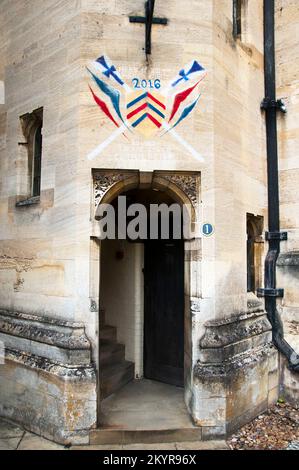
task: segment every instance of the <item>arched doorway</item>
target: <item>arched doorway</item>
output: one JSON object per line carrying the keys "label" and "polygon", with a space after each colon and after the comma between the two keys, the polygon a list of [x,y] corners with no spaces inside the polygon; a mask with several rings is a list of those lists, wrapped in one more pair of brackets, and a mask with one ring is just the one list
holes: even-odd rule
{"label": "arched doorway", "polygon": [[[197,355],[194,339],[195,332],[192,317],[201,294],[200,274],[201,266],[201,236],[185,236],[184,240],[163,240],[166,246],[158,248],[159,240],[155,240],[157,248],[155,259],[159,266],[151,272],[161,272],[161,261],[172,256],[169,251],[174,250],[178,253],[180,268],[170,268],[172,261],[168,268],[170,272],[180,272],[181,278],[173,282],[174,287],[170,288],[164,284],[162,291],[167,291],[167,297],[171,300],[171,291],[176,292],[175,282],[183,286],[183,308],[177,308],[182,314],[179,324],[180,337],[176,342],[173,335],[169,334],[176,356],[176,365],[183,365],[178,376],[171,381],[169,377],[155,377],[152,381],[144,378],[151,373],[145,372],[146,360],[144,336],[145,294],[144,281],[147,277],[144,271],[146,258],[146,241],[122,239],[104,240],[100,237],[99,215],[104,205],[114,203],[122,195],[129,196],[131,203],[140,202],[146,205],[163,202],[167,204],[177,203],[187,209],[192,231],[199,216],[200,202],[200,173],[159,171],[149,172],[141,172],[134,170],[93,170],[95,212],[94,213],[93,234],[91,238],[91,257],[90,282],[91,304],[100,311],[100,323],[97,329],[99,341],[94,344],[94,357],[98,372],[98,425],[100,429],[107,429],[107,423],[103,422],[103,411],[107,411],[107,403],[112,403],[114,412],[118,406],[123,414],[125,403],[113,403],[114,397],[125,396],[127,390],[132,391],[136,384],[148,384],[139,390],[135,400],[130,399],[129,407],[140,411],[136,425],[147,427],[149,423],[140,423],[140,417],[144,417],[142,410],[146,401],[153,403],[158,410],[154,421],[161,424],[161,429],[179,427],[192,427],[190,416],[193,412],[193,365]],[[112,365],[113,375],[108,382],[112,387],[105,388],[105,369],[111,350],[115,360],[122,356],[122,371]],[[110,393],[120,376],[122,381],[118,392],[111,395]],[[110,429],[116,426],[125,429],[121,423],[111,420]],[[104,308],[108,305],[113,306],[113,313],[107,313]],[[112,339],[115,345],[107,344],[107,339]],[[162,334],[163,346],[166,342],[166,335]],[[162,327],[156,333],[163,333],[166,329]],[[153,359],[153,370],[158,370]],[[154,276],[155,285],[161,285]],[[182,385],[183,375],[183,386],[168,385],[172,383]],[[168,250],[168,253],[161,254],[161,250]],[[153,257],[149,255],[148,258],[152,263]],[[147,253],[153,253],[153,246]],[[152,407],[150,413],[154,420]],[[178,350],[181,357],[178,361]],[[161,343],[161,335],[157,342]],[[163,356],[160,351],[158,358]],[[171,333],[171,327],[166,330]],[[166,419],[172,417],[171,422]],[[132,425],[130,430],[136,429]]]}
{"label": "arched doorway", "polygon": [[[173,212],[169,211],[164,216],[169,216],[168,227],[168,234],[162,233],[162,215],[159,216],[159,226],[155,239],[151,239],[150,205],[168,208],[174,208],[175,201],[164,192],[157,190],[135,188],[121,193],[110,202],[116,213],[116,226],[120,225],[120,197],[125,198],[126,210],[138,204],[144,207],[148,216],[146,223],[147,232],[132,240],[129,234],[125,237],[101,241],[100,325],[101,331],[100,356],[100,373],[101,395],[105,398],[118,390],[131,380],[145,378],[183,387],[184,383],[184,243],[182,231],[182,221],[175,218]],[[174,227],[178,222],[180,233],[174,233]],[[129,224],[132,218],[128,217],[126,223]]]}

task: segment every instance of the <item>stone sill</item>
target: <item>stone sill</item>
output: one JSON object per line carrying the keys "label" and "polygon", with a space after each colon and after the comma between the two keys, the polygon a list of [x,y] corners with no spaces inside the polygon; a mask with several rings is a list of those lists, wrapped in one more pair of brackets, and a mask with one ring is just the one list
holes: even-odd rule
{"label": "stone sill", "polygon": [[77,327],[70,323],[66,326],[60,322],[50,323],[46,322],[40,317],[18,313],[19,314],[0,310],[0,338],[7,348],[45,358],[51,361],[74,366],[83,366],[90,365],[90,344],[85,334],[84,326]]}
{"label": "stone sill", "polygon": [[2,309],[0,309],[0,318],[2,315],[10,318],[21,319],[41,323],[46,323],[51,325],[60,327],[79,328],[84,328],[84,322],[76,322],[44,316],[41,316],[33,314],[24,313]]}
{"label": "stone sill", "polygon": [[258,311],[248,312],[241,312],[237,314],[232,314],[231,316],[214,320],[210,320],[205,323],[206,328],[207,327],[219,327],[236,323],[240,323],[242,321],[251,320],[256,319],[265,315],[266,315],[266,313],[263,309],[261,310],[259,309]]}
{"label": "stone sill", "polygon": [[78,381],[83,379],[95,381],[95,370],[93,364],[75,365],[65,364],[42,357],[36,355],[31,353],[27,353],[23,351],[19,351],[9,348],[5,348],[5,359],[17,363],[19,363],[32,369],[37,369],[41,371],[50,373],[64,379],[73,379]]}
{"label": "stone sill", "polygon": [[16,202],[16,207],[30,206],[35,204],[39,204],[40,202],[40,196],[34,196],[29,198]]}

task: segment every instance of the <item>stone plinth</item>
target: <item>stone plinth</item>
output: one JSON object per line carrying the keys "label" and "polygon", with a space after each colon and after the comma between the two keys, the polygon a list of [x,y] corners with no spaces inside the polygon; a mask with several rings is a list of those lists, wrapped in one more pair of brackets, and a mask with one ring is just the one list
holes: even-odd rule
{"label": "stone plinth", "polygon": [[195,367],[194,373],[193,417],[196,424],[202,427],[203,440],[219,436],[225,436],[252,419],[276,400],[278,395],[278,354],[271,342],[271,326],[263,311],[231,317],[227,319],[207,323],[205,333],[200,343],[200,359]]}
{"label": "stone plinth", "polygon": [[0,338],[5,344],[5,363],[0,366],[1,382],[6,384],[0,390],[0,415],[12,419],[21,424],[27,429],[57,442],[65,444],[72,443],[89,443],[89,429],[94,427],[96,422],[96,380],[95,371],[90,359],[90,344],[85,334],[83,324],[39,318],[35,316],[15,313],[11,314],[2,311],[0,315]]}

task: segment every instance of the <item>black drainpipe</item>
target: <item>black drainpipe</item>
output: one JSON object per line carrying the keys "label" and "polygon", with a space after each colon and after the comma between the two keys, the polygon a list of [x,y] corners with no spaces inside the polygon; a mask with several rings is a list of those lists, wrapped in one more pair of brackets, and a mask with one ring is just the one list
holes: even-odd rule
{"label": "black drainpipe", "polygon": [[276,264],[280,251],[280,242],[287,239],[287,232],[280,232],[279,201],[278,153],[277,142],[277,110],[286,112],[285,106],[281,100],[276,100],[275,57],[275,0],[264,0],[264,51],[265,97],[261,105],[261,109],[265,110],[266,120],[267,152],[268,203],[268,224],[269,230],[265,235],[269,245],[269,249],[265,261],[265,268],[264,289],[258,289],[258,295],[265,298],[265,308],[270,322],[272,326],[272,334],[273,342],[277,348],[288,360],[289,368],[295,371],[299,372],[299,357],[290,345],[284,340],[283,326],[276,305],[276,298],[284,296],[284,289],[276,289]]}

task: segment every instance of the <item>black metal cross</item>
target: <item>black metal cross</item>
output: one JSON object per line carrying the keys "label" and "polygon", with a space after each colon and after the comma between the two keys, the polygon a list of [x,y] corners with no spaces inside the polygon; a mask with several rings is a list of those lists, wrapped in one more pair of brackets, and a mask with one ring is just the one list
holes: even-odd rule
{"label": "black metal cross", "polygon": [[132,23],[145,23],[146,28],[145,31],[145,55],[151,54],[151,34],[152,24],[167,25],[167,18],[154,18],[154,12],[155,0],[147,0],[145,3],[145,17],[137,16],[130,16],[128,20]]}

